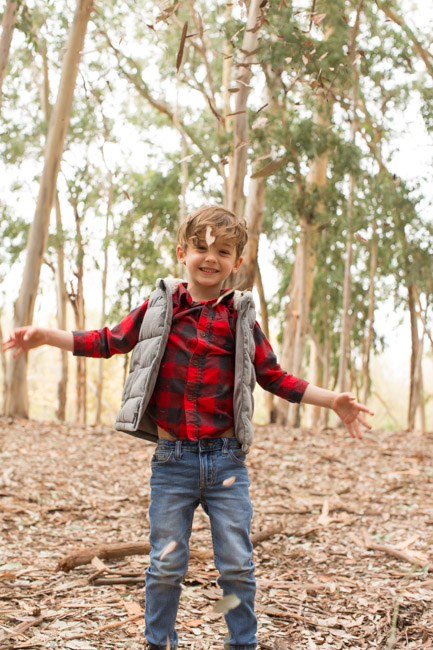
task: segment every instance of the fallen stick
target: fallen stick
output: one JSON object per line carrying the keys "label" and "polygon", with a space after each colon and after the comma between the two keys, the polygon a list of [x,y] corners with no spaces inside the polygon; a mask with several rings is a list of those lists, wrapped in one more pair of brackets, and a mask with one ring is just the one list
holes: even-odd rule
{"label": "fallen stick", "polygon": [[[105,544],[98,545],[88,548],[81,549],[62,558],[57,565],[56,570],[68,572],[72,569],[92,562],[93,558],[97,557],[102,560],[122,558],[133,555],[146,555],[150,553],[151,547],[149,543],[145,542],[141,543]],[[251,542],[255,545],[280,533],[284,530],[281,524],[267,530],[261,531],[251,536]],[[191,549],[190,557],[203,560],[211,559],[213,556],[213,550],[201,550]]]}
{"label": "fallen stick", "polygon": [[[44,620],[44,616],[39,616],[23,622],[16,626],[16,627],[5,633],[0,637],[0,643],[2,644],[9,639],[15,636],[23,636],[26,631],[31,627],[35,625],[39,625]],[[1,649],[2,645],[0,645]]]}

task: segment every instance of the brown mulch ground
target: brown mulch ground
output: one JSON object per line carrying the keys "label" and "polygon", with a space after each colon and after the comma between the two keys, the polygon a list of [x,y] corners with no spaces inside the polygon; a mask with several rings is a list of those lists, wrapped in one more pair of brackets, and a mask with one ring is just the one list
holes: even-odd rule
{"label": "brown mulch ground", "polygon": [[[255,546],[258,586],[259,640],[263,649],[433,648],[433,549],[433,435],[380,432],[367,433],[364,442],[354,441],[341,431],[290,431],[270,426],[256,428],[256,442],[248,458],[255,515],[253,533],[269,530],[281,523],[284,531]],[[148,532],[149,466],[153,446],[114,431],[59,424],[0,420],[0,649],[31,648],[96,650],[137,650],[142,648],[143,574],[149,558],[145,555],[81,566],[66,574],[56,569],[58,561],[66,554],[85,546],[106,543],[146,541]],[[211,609],[220,596],[212,561],[193,559],[185,582],[179,616],[180,649],[222,649],[225,620]],[[194,549],[210,549],[210,537],[206,515],[197,511],[191,543]],[[135,584],[93,584],[89,579],[100,567],[99,580],[136,580]]]}

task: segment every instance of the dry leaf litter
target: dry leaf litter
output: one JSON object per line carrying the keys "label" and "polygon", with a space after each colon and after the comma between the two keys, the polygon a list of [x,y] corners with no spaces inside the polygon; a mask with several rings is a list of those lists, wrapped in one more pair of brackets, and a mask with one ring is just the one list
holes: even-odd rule
{"label": "dry leaf litter", "polygon": [[[370,649],[431,648],[433,636],[433,552],[433,434],[370,432],[362,442],[352,440],[342,431],[290,430],[276,426],[256,427],[256,441],[248,457],[255,514],[252,533],[266,538],[255,545],[254,557],[258,584],[257,607],[261,650],[366,648]],[[147,542],[151,444],[107,429],[18,420],[0,420],[0,649],[39,648],[66,650],[138,650],[143,648],[144,573],[148,563],[148,555],[135,555],[116,560],[98,558],[67,573],[57,570],[57,563],[68,553],[100,544]],[[192,557],[182,593],[178,622],[181,649],[221,649],[226,631],[222,614],[214,612],[222,595],[216,584],[217,573],[211,560]],[[199,509],[195,518],[190,547],[204,551],[212,548],[207,516]],[[216,610],[224,610],[224,601]]]}

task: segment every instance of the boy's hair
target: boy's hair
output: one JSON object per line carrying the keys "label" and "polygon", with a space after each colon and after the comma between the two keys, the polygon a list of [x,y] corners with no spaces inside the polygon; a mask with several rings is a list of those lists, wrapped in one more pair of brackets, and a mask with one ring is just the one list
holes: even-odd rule
{"label": "boy's hair", "polygon": [[179,226],[177,237],[177,241],[182,247],[185,252],[189,243],[196,244],[200,235],[210,226],[212,235],[216,238],[222,236],[233,241],[235,246],[237,259],[241,256],[248,239],[247,226],[245,219],[237,217],[234,213],[222,207],[212,205],[203,207],[187,217],[185,221]]}

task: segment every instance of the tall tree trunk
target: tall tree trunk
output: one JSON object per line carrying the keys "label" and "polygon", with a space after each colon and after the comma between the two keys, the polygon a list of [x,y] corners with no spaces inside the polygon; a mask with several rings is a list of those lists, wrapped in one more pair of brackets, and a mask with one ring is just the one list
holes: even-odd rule
{"label": "tall tree trunk", "polygon": [[248,226],[248,242],[244,251],[244,260],[237,274],[233,275],[233,281],[231,285],[241,290],[252,289],[257,273],[257,260],[258,254],[259,238],[263,228],[263,219],[265,207],[265,202],[266,190],[264,178],[251,179],[248,193],[246,207],[246,218]]}
{"label": "tall tree trunk", "polygon": [[[93,0],[78,0],[73,23],[70,29],[64,57],[58,96],[51,118],[48,132],[44,164],[35,214],[29,233],[26,260],[20,292],[14,308],[14,326],[19,327],[31,324],[37,292],[41,267],[48,237],[49,222],[60,164],[69,121],[80,56],[83,46],[88,23],[93,6]],[[28,417],[29,407],[27,381],[27,354],[9,362],[8,390],[6,404],[6,414]]]}
{"label": "tall tree trunk", "polygon": [[243,54],[242,64],[239,68],[240,72],[236,82],[239,90],[236,94],[234,123],[233,128],[234,136],[232,164],[230,165],[229,182],[229,200],[225,202],[230,210],[241,216],[244,212],[244,183],[247,167],[248,146],[242,146],[247,142],[249,130],[247,108],[247,102],[250,90],[251,70],[251,65],[258,42],[262,0],[250,0],[247,23],[241,50]]}
{"label": "tall tree trunk", "polygon": [[[348,230],[346,244],[346,252],[344,276],[343,293],[342,319],[340,338],[339,363],[339,389],[341,393],[347,391],[347,371],[349,358],[350,336],[350,312],[352,283],[351,270],[353,259],[353,229],[354,209],[356,182],[355,176],[351,172],[349,180],[349,191],[347,207],[347,224]],[[351,140],[355,147],[358,127],[357,106],[358,108],[358,92],[359,76],[356,67],[356,41],[359,28],[359,22],[361,9],[363,4],[363,0],[359,0],[356,18],[352,33],[351,40],[349,49],[353,76],[353,88],[351,134]]]}
{"label": "tall tree trunk", "polygon": [[420,345],[417,322],[417,315],[415,307],[415,290],[413,284],[408,285],[408,303],[410,316],[411,334],[411,340],[412,346],[410,364],[410,388],[407,427],[408,431],[413,431],[415,427],[415,416],[420,397],[420,388],[419,383],[418,370],[420,355]]}
{"label": "tall tree trunk", "polygon": [[373,326],[374,322],[375,300],[375,279],[377,267],[378,244],[377,229],[376,222],[373,222],[373,232],[370,256],[369,292],[368,323],[367,332],[365,338],[365,342],[362,365],[363,371],[363,403],[366,404],[370,391],[370,373],[369,368],[374,329]]}
{"label": "tall tree trunk", "polygon": [[[350,229],[347,235],[346,246],[346,252],[344,276],[343,291],[343,300],[341,326],[339,358],[339,369],[338,373],[339,381],[339,391],[344,392],[348,390],[347,374],[349,350],[350,332],[350,319],[351,291],[352,282],[351,279],[351,269],[353,258],[353,239],[352,226],[349,224]],[[353,194],[351,194],[350,204],[353,199]]]}
{"label": "tall tree trunk", "polygon": [[[67,330],[67,306],[68,296],[65,283],[64,266],[64,245],[62,219],[59,198],[56,191],[55,203],[56,215],[57,243],[56,242],[57,261],[56,277],[57,299],[57,324],[59,329],[63,330]],[[61,375],[59,380],[57,389],[58,401],[58,407],[56,413],[56,417],[61,421],[65,421],[66,417],[67,390],[68,376],[68,352],[65,350],[60,350],[61,360]]]}
{"label": "tall tree trunk", "polygon": [[[259,295],[260,305],[260,318],[262,330],[267,338],[270,339],[269,320],[268,306],[265,295],[261,272],[258,263],[256,266],[256,273],[255,284]],[[273,394],[267,391],[266,394],[266,405],[268,416],[268,422],[274,422],[275,420],[273,403],[274,404]]]}
{"label": "tall tree trunk", "polygon": [[1,362],[3,377],[3,394],[2,413],[5,413],[6,398],[7,388],[7,362],[6,355],[2,347],[3,343],[3,332],[2,328],[1,319],[0,320],[0,350]]}
{"label": "tall tree trunk", "polygon": [[[102,329],[105,325],[106,317],[106,292],[108,269],[108,248],[111,211],[113,195],[113,176],[110,172],[109,179],[109,191],[107,205],[107,212],[105,225],[104,248],[104,259],[102,275],[102,284],[101,288],[102,292],[102,301],[100,326]],[[100,425],[101,421],[103,398],[103,377],[105,361],[102,357],[98,363],[98,374],[96,392],[96,408],[95,425]]]}
{"label": "tall tree trunk", "polygon": [[[82,332],[85,328],[85,311],[83,285],[84,267],[84,254],[81,229],[81,221],[76,201],[72,201],[74,211],[76,230],[77,253],[76,258],[76,270],[74,274],[77,280],[76,290],[72,289],[69,297],[74,311],[76,329]],[[87,396],[86,357],[76,357],[76,421],[82,424],[86,424],[87,420]]]}
{"label": "tall tree trunk", "polygon": [[423,372],[422,365],[423,351],[424,335],[420,337],[419,348],[417,368],[417,378],[419,386],[419,401],[418,408],[420,420],[420,425],[422,435],[426,432],[426,415],[425,411],[424,388]]}
{"label": "tall tree trunk", "polygon": [[19,8],[19,2],[7,0],[3,15],[2,24],[2,32],[0,42],[0,107],[2,102],[2,86],[6,71],[13,34],[14,29]]}

